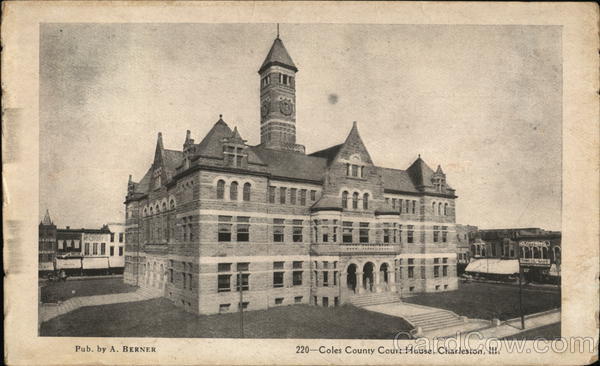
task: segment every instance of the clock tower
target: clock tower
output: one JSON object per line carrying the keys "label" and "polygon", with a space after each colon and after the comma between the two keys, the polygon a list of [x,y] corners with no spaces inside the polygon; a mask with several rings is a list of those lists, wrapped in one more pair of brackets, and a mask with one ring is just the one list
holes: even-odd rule
{"label": "clock tower", "polygon": [[295,77],[298,70],[295,65],[278,35],[258,72],[260,76],[260,100],[261,122],[261,144],[266,148],[304,152],[304,147],[296,144],[296,116]]}

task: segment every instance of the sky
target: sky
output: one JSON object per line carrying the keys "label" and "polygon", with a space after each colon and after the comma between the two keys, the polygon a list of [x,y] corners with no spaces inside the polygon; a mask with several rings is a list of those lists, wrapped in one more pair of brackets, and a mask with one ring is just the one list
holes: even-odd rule
{"label": "sky", "polygon": [[[433,170],[440,163],[458,197],[456,222],[485,228],[539,227],[551,230],[561,229],[562,80],[561,27],[551,26],[281,24],[281,38],[299,70],[296,76],[297,141],[310,153],[344,141],[354,120],[376,166],[405,169],[420,155]],[[162,132],[165,148],[181,150],[187,129],[199,143],[220,116],[252,145],[259,143],[260,115],[258,70],[276,35],[276,24],[41,24],[40,42],[40,220],[47,208],[58,227],[98,227],[105,223],[124,221],[124,200],[129,173],[138,182],[152,163],[158,132]]]}

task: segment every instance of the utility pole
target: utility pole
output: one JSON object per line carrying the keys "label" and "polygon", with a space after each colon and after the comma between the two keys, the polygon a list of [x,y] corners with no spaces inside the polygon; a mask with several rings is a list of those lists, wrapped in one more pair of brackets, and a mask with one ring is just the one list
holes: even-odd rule
{"label": "utility pole", "polygon": [[241,338],[244,338],[244,334],[243,315],[243,294],[242,277],[242,273],[240,270],[238,273],[238,290],[240,294],[239,310],[240,312],[240,322]]}
{"label": "utility pole", "polygon": [[522,303],[522,279],[523,273],[521,263],[521,249],[519,244],[518,252],[518,256],[519,260],[518,259],[519,267],[519,307],[521,322],[521,329],[525,329],[524,317]]}

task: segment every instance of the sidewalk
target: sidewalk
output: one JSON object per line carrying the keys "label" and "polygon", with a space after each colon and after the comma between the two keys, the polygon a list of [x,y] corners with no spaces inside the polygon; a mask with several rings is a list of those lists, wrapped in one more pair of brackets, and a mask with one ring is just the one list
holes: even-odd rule
{"label": "sidewalk", "polygon": [[525,329],[521,329],[521,322],[520,318],[511,319],[503,323],[497,327],[492,327],[485,329],[479,331],[483,337],[488,338],[493,337],[498,338],[502,338],[519,334],[519,333],[545,326],[561,322],[561,312],[559,308],[551,311],[534,314],[529,315],[525,317]]}
{"label": "sidewalk", "polygon": [[100,295],[71,298],[59,304],[39,304],[39,324],[43,323],[56,317],[86,306],[93,306],[120,303],[142,301],[160,296],[147,291],[139,289],[134,292],[114,294]]}

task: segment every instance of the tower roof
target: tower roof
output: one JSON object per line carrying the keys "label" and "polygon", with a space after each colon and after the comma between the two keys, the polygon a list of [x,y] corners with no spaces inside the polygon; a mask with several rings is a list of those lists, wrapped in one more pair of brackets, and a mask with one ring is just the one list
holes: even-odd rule
{"label": "tower roof", "polygon": [[274,41],[272,46],[270,50],[258,72],[260,74],[269,67],[275,65],[287,68],[295,72],[299,71],[298,70],[279,37],[277,37]]}
{"label": "tower roof", "polygon": [[45,225],[51,225],[53,224],[49,214],[48,208],[42,221],[42,224]]}

